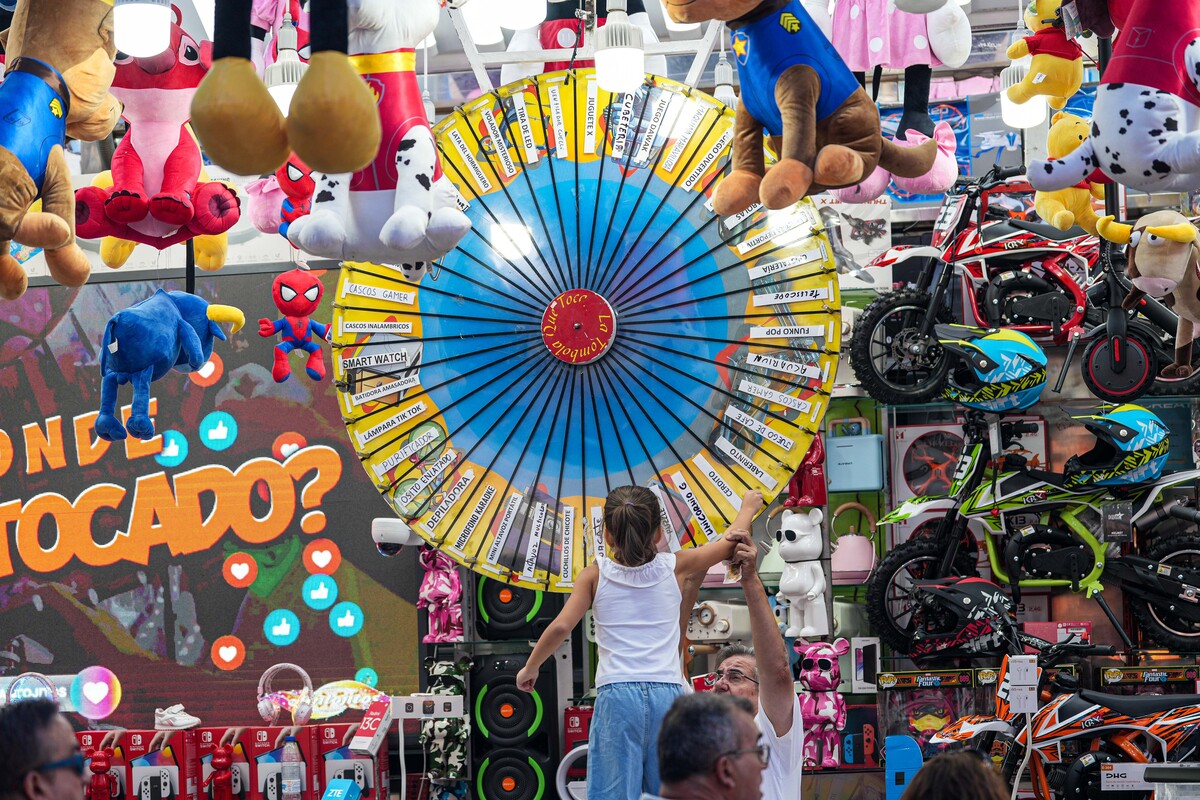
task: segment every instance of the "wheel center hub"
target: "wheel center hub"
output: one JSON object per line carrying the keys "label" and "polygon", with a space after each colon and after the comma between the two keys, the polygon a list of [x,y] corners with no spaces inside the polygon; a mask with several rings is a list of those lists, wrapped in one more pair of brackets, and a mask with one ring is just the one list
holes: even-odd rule
{"label": "wheel center hub", "polygon": [[557,296],[549,305],[543,315],[541,329],[543,341],[554,357],[566,363],[579,365],[591,363],[602,357],[609,349],[615,339],[616,329],[615,314],[611,306],[601,295],[587,289],[572,289]]}

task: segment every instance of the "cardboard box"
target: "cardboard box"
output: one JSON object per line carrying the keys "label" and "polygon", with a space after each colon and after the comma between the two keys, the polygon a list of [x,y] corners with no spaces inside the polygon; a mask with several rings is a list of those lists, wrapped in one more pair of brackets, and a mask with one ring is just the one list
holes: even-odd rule
{"label": "cardboard box", "polygon": [[198,800],[199,783],[197,773],[197,738],[195,730],[164,732],[150,730],[132,731],[123,732],[121,741],[127,764],[127,784],[129,800]]}
{"label": "cardboard box", "polygon": [[[124,800],[128,797],[127,766],[124,755],[124,750],[119,739],[113,748],[113,754],[110,760],[110,766],[109,773],[115,778],[115,789],[110,800]],[[110,731],[78,731],[76,737],[82,752],[86,757],[90,750],[97,748]],[[85,761],[85,779],[90,780],[92,776],[90,771],[91,759]]]}
{"label": "cardboard box", "polygon": [[[578,746],[587,744],[594,710],[593,706],[570,706],[564,709],[564,755]],[[568,778],[581,778],[586,775],[585,761],[579,761],[568,770]],[[711,690],[711,686],[704,686],[696,691],[706,691]],[[704,675],[693,680],[703,680]]]}
{"label": "cardboard box", "polygon": [[[282,800],[282,758],[284,741],[281,735],[286,728],[279,726],[250,728],[249,733],[247,760],[251,763],[251,788],[248,800]],[[316,729],[310,726],[297,728],[295,735],[301,751],[304,783],[301,796],[302,800],[319,800],[321,795],[319,770],[313,768],[316,762]]]}
{"label": "cardboard box", "polygon": [[212,786],[205,784],[212,772],[211,764],[213,753],[226,737],[229,730],[240,732],[237,737],[224,743],[232,745],[232,763],[231,767],[232,793],[234,800],[248,800],[253,782],[253,766],[248,756],[248,737],[245,728],[229,728],[196,728],[197,740],[197,770],[199,800],[212,800]]}
{"label": "cardboard box", "polygon": [[387,734],[392,722],[392,700],[391,696],[386,696],[371,703],[358,727],[350,744],[351,749],[357,753],[370,756],[377,756],[381,748],[386,746]]}
{"label": "cardboard box", "polygon": [[[359,788],[362,799],[371,800],[377,797],[386,800],[390,787],[388,739],[385,734],[374,757],[353,752],[350,747],[352,737],[360,728],[360,723],[328,723],[313,726],[316,734],[316,759],[323,767],[317,772],[322,790],[334,780],[343,779],[353,781]],[[380,786],[384,790],[380,796]]]}

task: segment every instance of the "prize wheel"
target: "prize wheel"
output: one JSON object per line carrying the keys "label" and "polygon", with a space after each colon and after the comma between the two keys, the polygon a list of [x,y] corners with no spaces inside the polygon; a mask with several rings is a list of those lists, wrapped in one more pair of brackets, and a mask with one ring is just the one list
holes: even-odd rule
{"label": "prize wheel", "polygon": [[831,248],[811,201],[770,213],[758,206],[722,219],[711,211],[711,191],[728,169],[735,115],[717,100],[672,81],[650,76],[636,93],[611,94],[599,88],[590,69],[544,74],[502,87],[457,109],[434,128],[443,165],[474,225],[456,249],[427,269],[346,263],[339,278],[334,321],[335,372],[344,419],[367,472],[394,509],[423,539],[479,573],[533,588],[569,591],[575,575],[604,551],[602,509],[608,491],[625,484],[647,485],[661,500],[663,530],[671,549],[701,544],[725,531],[747,490],[761,490],[769,501],[784,488],[822,422],[835,374],[841,326],[837,277]]}

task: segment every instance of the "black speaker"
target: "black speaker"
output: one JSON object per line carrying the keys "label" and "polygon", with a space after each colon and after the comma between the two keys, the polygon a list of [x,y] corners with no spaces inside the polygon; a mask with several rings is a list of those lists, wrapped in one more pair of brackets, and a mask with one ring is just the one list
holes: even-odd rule
{"label": "black speaker", "polygon": [[481,638],[485,640],[536,640],[561,609],[563,595],[559,593],[542,592],[518,587],[499,581],[480,576],[476,580],[476,624]]}
{"label": "black speaker", "polygon": [[533,692],[527,693],[516,688],[516,675],[526,661],[525,655],[480,655],[475,657],[471,675],[472,760],[478,800],[537,800],[554,797],[554,777],[558,759],[558,709],[555,663],[552,659],[543,665]]}

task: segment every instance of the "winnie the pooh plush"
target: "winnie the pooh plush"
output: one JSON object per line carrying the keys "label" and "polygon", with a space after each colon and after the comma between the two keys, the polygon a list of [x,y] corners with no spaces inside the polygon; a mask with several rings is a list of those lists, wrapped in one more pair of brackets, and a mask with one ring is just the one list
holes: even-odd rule
{"label": "winnie the pooh plush", "polygon": [[[28,277],[17,260],[10,255],[10,241],[43,249],[51,276],[62,285],[76,287],[84,284],[90,275],[90,262],[76,243],[74,190],[64,150],[65,137],[94,142],[110,134],[119,116],[120,104],[109,92],[114,75],[113,0],[22,0],[16,7],[5,43],[7,74],[0,88],[0,197],[0,296],[12,300],[24,294]],[[40,196],[43,210],[31,213],[30,207]]]}
{"label": "winnie the pooh plush", "polygon": [[[1038,191],[1035,196],[1035,210],[1044,221],[1063,231],[1077,224],[1093,235],[1097,235],[1097,216],[1092,204],[1092,199],[1104,200],[1103,177],[1102,173],[1090,177],[1071,187],[1056,191]],[[1048,153],[1051,158],[1061,158],[1081,145],[1089,135],[1090,125],[1087,120],[1066,112],[1057,112],[1052,119],[1047,144]]]}
{"label": "winnie the pooh plush", "polygon": [[[769,209],[787,208],[807,195],[860,183],[879,166],[900,177],[917,178],[929,172],[938,153],[936,141],[930,140],[917,147],[903,148],[882,137],[877,108],[798,0],[664,0],[667,11],[675,21],[686,23],[719,20],[726,22],[738,64],[741,92],[736,118],[731,173],[719,184],[713,198],[714,211],[723,216],[737,214],[758,201]],[[770,170],[765,169],[763,138],[765,128],[780,159]]]}
{"label": "winnie the pooh plush", "polygon": [[1062,109],[1069,98],[1079,91],[1083,78],[1083,52],[1079,45],[1066,37],[1059,11],[1061,0],[1032,0],[1026,10],[1024,17],[1027,27],[1035,33],[1012,44],[1005,54],[1013,60],[1032,55],[1032,62],[1027,75],[1021,82],[1009,88],[1006,95],[1014,102],[1020,104],[1038,95],[1045,95],[1051,108]]}

